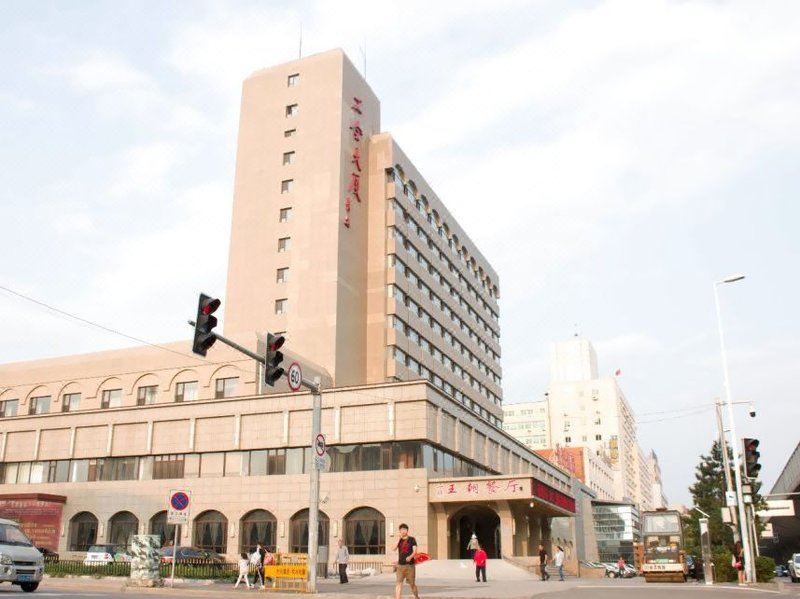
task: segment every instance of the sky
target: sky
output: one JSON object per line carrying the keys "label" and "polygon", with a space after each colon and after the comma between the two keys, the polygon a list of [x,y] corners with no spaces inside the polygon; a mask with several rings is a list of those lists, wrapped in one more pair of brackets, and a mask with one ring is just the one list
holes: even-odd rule
{"label": "sky", "polygon": [[551,345],[578,335],[594,343],[602,376],[621,370],[618,382],[636,416],[639,444],[659,456],[668,501],[689,504],[695,468],[717,434],[713,402],[726,396],[713,284],[736,272],[747,278],[718,287],[737,437],[759,438],[765,490],[771,487],[798,442],[798,405],[792,380],[800,355],[800,280],[800,201],[800,4],[793,0],[760,2],[625,0],[559,2],[499,0],[460,3],[355,1],[229,2],[4,0],[0,5],[0,268],[0,364],[188,339],[199,291],[224,298],[241,82],[256,70],[341,46],[381,100],[382,129],[390,132],[499,275],[504,402],[540,400],[549,382]]}

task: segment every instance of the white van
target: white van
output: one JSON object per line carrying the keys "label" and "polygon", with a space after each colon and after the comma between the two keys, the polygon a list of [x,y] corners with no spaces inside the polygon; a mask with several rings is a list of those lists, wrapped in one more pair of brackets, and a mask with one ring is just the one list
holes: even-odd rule
{"label": "white van", "polygon": [[43,576],[44,566],[43,556],[21,529],[15,521],[0,518],[0,582],[10,582],[21,587],[24,592],[32,592],[37,589]]}

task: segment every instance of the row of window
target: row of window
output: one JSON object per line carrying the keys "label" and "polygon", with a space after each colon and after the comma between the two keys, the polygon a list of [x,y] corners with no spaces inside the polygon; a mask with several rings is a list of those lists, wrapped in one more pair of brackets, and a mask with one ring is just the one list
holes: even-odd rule
{"label": "row of window", "polygon": [[[440,337],[449,345],[467,358],[470,363],[476,366],[497,384],[501,385],[501,379],[490,366],[481,360],[456,338],[452,333],[409,295],[396,285],[390,284],[387,289],[387,297],[394,298],[401,304],[408,308],[411,313],[417,316],[424,322]],[[500,357],[481,341],[478,345],[487,350],[486,355],[494,360],[496,365]],[[412,271],[396,258],[393,261],[398,269],[398,274],[404,273],[408,275]],[[454,316],[454,321],[462,323],[462,331],[464,326],[463,321]],[[447,308],[447,312],[453,313]]]}
{"label": "row of window", "polygon": [[[447,294],[470,315],[481,330],[487,334],[495,343],[499,344],[499,336],[453,286],[449,284],[444,276],[436,270],[433,266],[411,242],[400,231],[397,227],[389,227],[388,234],[395,239],[399,246],[404,248],[409,255],[414,258],[433,279],[438,281]],[[485,345],[481,336],[474,332],[468,324],[459,318],[449,306],[449,303],[443,300],[411,269],[406,265],[407,270],[412,272],[408,277],[414,285],[420,289],[436,306],[444,311],[462,330],[467,331],[470,337]],[[491,351],[487,345],[487,351]]]}
{"label": "row of window", "polygon": [[[457,299],[459,303],[491,337],[499,342],[499,336],[493,329],[489,322],[485,321],[463,296],[451,285],[445,279],[433,265],[426,260],[419,259],[422,254],[414,245],[409,238],[402,236],[399,240],[404,247],[416,257],[429,273],[439,280],[440,284],[445,288],[448,294]],[[458,271],[453,263],[447,259],[443,252],[438,249],[431,239],[424,231],[421,226],[416,223],[406,210],[394,203],[395,210],[398,215],[398,222],[402,220],[410,232],[415,232],[423,245],[428,247],[428,255],[437,256],[450,273],[457,276],[459,281],[465,281],[464,277]],[[471,296],[484,308],[484,313],[489,315],[496,326],[498,320],[498,316],[481,296],[475,297],[477,293],[473,288],[468,286]]]}
{"label": "row of window", "polygon": [[[69,521],[67,551],[85,551],[99,542],[106,542],[129,550],[132,537],[139,533],[139,520],[131,511],[119,511],[109,519],[106,540],[98,540],[98,518],[89,512],[80,512]],[[384,554],[386,550],[385,518],[381,512],[370,507],[360,507],[352,510],[344,516],[342,537],[351,555],[375,555]],[[251,553],[259,543],[273,552],[277,546],[278,528],[277,518],[267,510],[255,509],[244,515],[239,521],[239,538],[236,554]],[[223,554],[234,552],[234,548],[228,546],[228,518],[218,510],[207,510],[198,515],[192,522],[192,545],[198,548]],[[295,513],[290,519],[288,548],[290,552],[304,553],[308,552],[308,508]],[[167,511],[160,511],[149,519],[148,534],[160,537],[162,545],[170,545],[175,537],[182,538],[182,531],[180,525],[168,524]],[[321,510],[318,514],[318,545],[322,547],[329,545],[329,517]]]}
{"label": "row of window", "polygon": [[[0,484],[24,484],[189,478],[262,476],[309,473],[313,466],[311,447],[277,448],[241,451],[135,456],[0,463]],[[488,475],[489,471],[469,460],[429,444],[413,441],[329,446],[327,452],[330,459],[330,472],[345,472],[426,468],[431,475],[460,477]]]}
{"label": "row of window", "polygon": [[[436,212],[432,210],[425,196],[416,197],[416,187],[413,181],[404,182],[402,170],[399,165],[392,169],[387,169],[387,176],[413,205],[418,213],[428,224],[433,232],[444,241],[463,265],[468,267],[474,278],[479,281],[484,290],[492,297],[497,298],[497,287],[491,283],[477,264],[474,258],[468,258],[469,253],[466,247],[461,245],[456,235],[450,235],[449,229]],[[486,304],[475,289],[465,281],[461,284],[469,287],[470,292],[477,301],[484,303],[484,308],[496,318],[490,306]]]}
{"label": "row of window", "polygon": [[[413,343],[430,355],[446,369],[452,372],[473,389],[495,404],[500,405],[501,400],[484,385],[438,348],[423,337],[418,332],[396,316],[389,315],[389,325],[396,330],[401,333]],[[458,400],[465,404],[462,398],[447,389],[437,382],[438,376],[434,374],[434,379],[427,375],[429,369],[418,363],[412,358],[404,354],[405,358],[404,362],[411,370],[433,381],[436,386],[443,389]],[[465,352],[471,356],[471,352]]]}
{"label": "row of window", "polygon": [[[178,382],[175,387],[174,402],[180,402],[194,401],[198,399],[198,381]],[[239,377],[216,378],[214,399],[226,398],[235,396],[239,381]],[[123,389],[108,389],[101,392],[101,409],[117,408],[123,406]],[[51,412],[51,395],[31,397],[28,403],[28,415],[46,414]],[[159,390],[158,385],[145,385],[137,387],[137,406],[156,404]],[[64,393],[61,398],[61,412],[73,412],[80,409],[81,401],[81,393]],[[19,399],[12,399],[0,402],[0,417],[10,417],[19,415]]]}
{"label": "row of window", "polygon": [[429,369],[411,356],[397,347],[392,347],[388,350],[391,352],[390,358],[403,365],[412,372],[428,380],[440,389],[470,409],[491,424],[499,428],[502,424],[502,420],[492,414],[478,403],[473,400]]}

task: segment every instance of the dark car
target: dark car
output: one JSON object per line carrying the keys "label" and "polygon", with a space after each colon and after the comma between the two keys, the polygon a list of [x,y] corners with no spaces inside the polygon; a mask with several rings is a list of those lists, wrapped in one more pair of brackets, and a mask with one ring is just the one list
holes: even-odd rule
{"label": "dark car", "polygon": [[775,577],[788,577],[789,575],[788,567],[782,564],[778,564],[775,566],[774,573]]}
{"label": "dark car", "polygon": [[704,579],[703,561],[701,557],[690,555],[686,555],[687,573],[687,577],[698,581]]}
{"label": "dark car", "polygon": [[215,552],[199,548],[179,546],[176,552],[175,547],[163,547],[161,550],[161,563],[172,563],[177,553],[177,563],[192,563],[203,564],[220,565],[225,563],[225,557]]}
{"label": "dark car", "polygon": [[37,547],[44,559],[45,563],[58,563],[60,558],[58,553],[48,548],[44,547]]}

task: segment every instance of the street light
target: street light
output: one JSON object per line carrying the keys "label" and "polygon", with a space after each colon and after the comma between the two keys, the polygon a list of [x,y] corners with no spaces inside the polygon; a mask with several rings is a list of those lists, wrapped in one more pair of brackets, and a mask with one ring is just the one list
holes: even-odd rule
{"label": "street light", "polygon": [[[738,451],[733,451],[734,470],[739,521],[739,533],[745,558],[744,562],[746,582],[754,582],[754,569],[745,509],[743,498],[741,466]],[[737,437],[733,412],[733,404],[730,389],[729,376],[719,298],[718,287],[722,284],[737,282],[745,278],[744,274],[736,274],[715,282],[714,287],[715,304],[718,324],[723,369],[724,383],[730,428],[734,449]]]}

